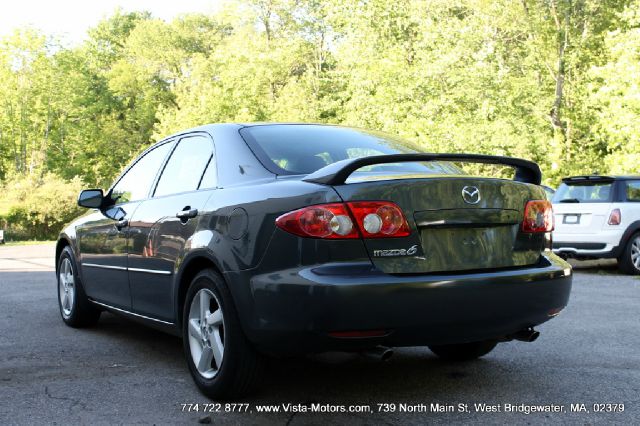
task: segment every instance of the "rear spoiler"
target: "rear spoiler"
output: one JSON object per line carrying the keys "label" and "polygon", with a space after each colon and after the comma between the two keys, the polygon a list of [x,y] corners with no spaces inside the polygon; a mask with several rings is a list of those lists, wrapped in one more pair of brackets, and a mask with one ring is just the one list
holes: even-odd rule
{"label": "rear spoiler", "polygon": [[615,180],[614,178],[609,176],[593,175],[587,175],[583,176],[575,176],[564,178],[563,177],[562,182],[566,183],[593,182],[611,182]]}
{"label": "rear spoiler", "polygon": [[536,163],[518,158],[472,154],[438,154],[416,153],[414,154],[395,154],[364,157],[339,161],[328,165],[306,176],[303,180],[309,182],[327,185],[339,185],[344,184],[349,176],[357,170],[363,167],[376,164],[407,162],[421,162],[438,161],[467,162],[504,165],[513,167],[516,171],[514,179],[515,181],[540,185],[542,175],[539,167]]}

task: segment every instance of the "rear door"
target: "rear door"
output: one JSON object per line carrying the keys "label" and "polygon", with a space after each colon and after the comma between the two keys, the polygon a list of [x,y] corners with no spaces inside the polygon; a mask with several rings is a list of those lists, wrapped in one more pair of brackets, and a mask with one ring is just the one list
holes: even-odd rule
{"label": "rear door", "polygon": [[136,210],[131,221],[128,260],[133,309],[137,313],[172,322],[174,313],[172,282],[177,260],[181,257],[186,243],[197,230],[198,218],[201,211],[216,185],[216,166],[212,141],[208,135],[199,133],[182,137],[170,157],[158,181],[153,197],[143,202]]}
{"label": "rear door", "polygon": [[[520,231],[525,205],[528,200],[545,200],[544,191],[538,186],[501,179],[465,177],[460,176],[450,177],[435,176],[430,178],[374,181],[342,185],[334,187],[345,201],[381,200],[394,202],[401,208],[412,230],[408,237],[392,238],[365,239],[365,244],[374,265],[386,273],[421,273],[472,270],[521,266],[536,264],[544,247],[544,234],[525,234]],[[379,175],[376,180],[385,178]]]}

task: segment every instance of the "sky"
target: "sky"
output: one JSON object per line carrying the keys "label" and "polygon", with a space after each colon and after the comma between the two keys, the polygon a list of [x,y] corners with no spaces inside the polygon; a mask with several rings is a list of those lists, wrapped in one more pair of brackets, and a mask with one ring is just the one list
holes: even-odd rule
{"label": "sky", "polygon": [[156,17],[169,20],[181,14],[193,12],[212,13],[218,10],[223,0],[0,0],[0,38],[10,34],[16,29],[28,26],[41,30],[46,34],[60,37],[65,42],[72,44],[77,44],[85,38],[87,29],[93,26],[104,17],[113,13],[116,8],[120,7],[125,11],[136,11],[145,10],[149,11]]}

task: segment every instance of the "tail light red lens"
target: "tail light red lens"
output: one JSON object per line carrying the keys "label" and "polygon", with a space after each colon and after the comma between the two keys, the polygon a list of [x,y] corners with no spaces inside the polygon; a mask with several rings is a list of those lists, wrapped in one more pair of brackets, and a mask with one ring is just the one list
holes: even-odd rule
{"label": "tail light red lens", "polygon": [[276,219],[276,225],[282,229],[293,234],[304,237],[338,239],[359,238],[361,234],[366,238],[404,237],[410,235],[410,229],[402,212],[398,206],[390,202],[351,202],[346,204],[338,203],[310,206],[284,214]]}
{"label": "tail light red lens", "polygon": [[276,225],[287,232],[304,237],[309,237],[335,239],[354,238],[358,238],[359,234],[353,224],[352,219],[345,205],[341,203],[329,204],[312,206],[293,211],[276,218]]}
{"label": "tail light red lens", "polygon": [[523,232],[530,233],[541,233],[553,231],[554,227],[553,209],[551,203],[546,200],[531,200],[526,203],[524,213],[524,218],[521,228]]}
{"label": "tail light red lens", "polygon": [[620,225],[621,221],[621,213],[620,209],[616,209],[618,208],[612,210],[609,217],[608,222],[609,225]]}

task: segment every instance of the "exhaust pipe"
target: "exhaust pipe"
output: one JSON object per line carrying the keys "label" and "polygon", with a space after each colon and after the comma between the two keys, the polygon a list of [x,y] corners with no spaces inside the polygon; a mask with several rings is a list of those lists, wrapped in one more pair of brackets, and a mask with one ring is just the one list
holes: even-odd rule
{"label": "exhaust pipe", "polygon": [[528,328],[519,331],[510,336],[512,339],[525,342],[533,342],[539,337],[540,333],[532,328]]}
{"label": "exhaust pipe", "polygon": [[389,360],[393,356],[394,352],[391,348],[383,346],[375,346],[377,347],[360,352],[363,356],[384,362]]}

